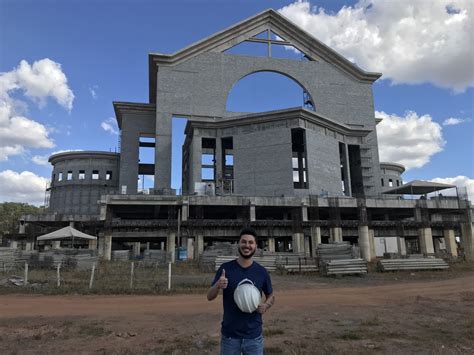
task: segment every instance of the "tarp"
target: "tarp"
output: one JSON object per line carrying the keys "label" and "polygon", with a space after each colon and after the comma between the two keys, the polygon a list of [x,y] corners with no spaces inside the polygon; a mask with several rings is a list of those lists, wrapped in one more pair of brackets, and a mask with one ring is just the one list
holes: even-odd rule
{"label": "tarp", "polygon": [[90,235],[86,234],[75,229],[72,227],[68,226],[63,228],[47,234],[38,237],[37,240],[41,241],[42,240],[59,240],[73,238],[86,239],[91,240],[95,240],[98,238],[97,237]]}
{"label": "tarp", "polygon": [[445,184],[418,180],[414,180],[403,185],[383,192],[385,194],[389,194],[412,195],[420,195],[442,190],[450,188],[454,188],[457,186],[453,185]]}

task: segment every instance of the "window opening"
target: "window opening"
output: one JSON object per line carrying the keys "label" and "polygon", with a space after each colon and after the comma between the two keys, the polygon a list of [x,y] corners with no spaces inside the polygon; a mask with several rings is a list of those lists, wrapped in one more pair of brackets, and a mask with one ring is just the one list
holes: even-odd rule
{"label": "window opening", "polygon": [[343,142],[339,142],[339,151],[340,161],[341,177],[341,181],[342,191],[344,195],[349,196],[350,196],[350,190],[349,171],[346,152],[346,146]]}
{"label": "window opening", "polygon": [[59,172],[58,177],[58,181],[62,181],[63,179],[63,173],[61,172]]}
{"label": "window opening", "polygon": [[304,107],[311,110],[315,110],[315,106],[310,96],[301,85],[289,77],[279,73],[267,71],[253,73],[244,77],[237,82],[229,93],[226,107],[227,111],[234,112],[264,112],[274,110],[298,107]]}
{"label": "window opening", "polygon": [[138,173],[137,188],[139,193],[148,193],[148,188],[152,188],[154,184],[155,162],[155,157],[156,137],[152,134],[141,134],[139,138],[139,160]]}
{"label": "window opening", "polygon": [[293,177],[293,183],[295,189],[308,189],[307,174],[306,153],[305,130],[300,128],[296,128],[291,130],[292,140],[292,155]]}
{"label": "window opening", "polygon": [[349,165],[349,171],[351,179],[350,179],[352,195],[354,197],[363,197],[364,193],[362,172],[361,161],[360,146],[356,145],[348,145]]}
{"label": "window opening", "polygon": [[384,180],[382,177],[381,182],[381,186],[384,187]]}
{"label": "window opening", "polygon": [[184,147],[185,139],[185,129],[188,122],[186,118],[173,117],[172,122],[172,164],[171,183],[171,187],[176,190],[177,194],[181,195],[185,189],[185,182],[188,176],[190,162],[188,152]]}
{"label": "window opening", "polygon": [[92,173],[92,180],[98,180],[99,178],[99,170],[93,170]]}
{"label": "window opening", "polygon": [[78,179],[80,180],[84,180],[85,178],[85,170],[80,170],[78,175]]}
{"label": "window opening", "polygon": [[312,60],[308,55],[303,53],[299,50],[290,42],[286,40],[281,36],[270,30],[266,30],[254,36],[237,44],[223,52],[236,55],[264,56],[273,57],[281,59],[304,60]]}
{"label": "window opening", "polygon": [[106,174],[106,180],[111,180],[112,178],[112,171],[107,171]]}
{"label": "window opening", "polygon": [[396,180],[396,184],[398,188],[400,185],[400,184],[399,180]]}
{"label": "window opening", "polygon": [[[215,169],[216,163],[215,159],[216,139],[214,138],[202,138],[202,152],[201,161],[206,160],[208,164],[201,164],[201,179],[203,182],[208,181],[215,181]],[[206,159],[203,158],[206,157]]]}
{"label": "window opening", "polygon": [[231,137],[221,138],[222,154],[222,165],[223,169],[222,184],[222,193],[233,193],[234,166],[233,145],[233,138]]}
{"label": "window opening", "polygon": [[391,179],[389,179],[388,182],[389,187],[393,187],[393,180]]}
{"label": "window opening", "polygon": [[67,174],[67,180],[72,180],[73,176],[72,175],[72,171],[68,171]]}

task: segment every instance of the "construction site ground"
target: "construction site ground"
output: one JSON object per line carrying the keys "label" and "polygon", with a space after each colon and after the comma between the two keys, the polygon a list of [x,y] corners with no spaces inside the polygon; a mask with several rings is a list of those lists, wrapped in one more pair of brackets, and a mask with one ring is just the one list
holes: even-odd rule
{"label": "construction site ground", "polygon": [[[474,269],[470,266],[445,271],[372,273],[364,277],[325,278],[318,275],[273,275],[276,304],[264,317],[265,354],[366,354],[379,353],[402,354],[474,354]],[[1,294],[0,299],[0,354],[14,354],[213,354],[218,352],[222,311],[221,299],[208,303],[203,289],[191,294],[147,295],[73,295]]]}

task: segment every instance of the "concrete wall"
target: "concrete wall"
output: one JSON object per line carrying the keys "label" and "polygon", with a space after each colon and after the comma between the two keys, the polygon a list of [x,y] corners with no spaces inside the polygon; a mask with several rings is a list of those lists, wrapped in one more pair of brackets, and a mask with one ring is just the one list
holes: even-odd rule
{"label": "concrete wall", "polygon": [[[140,112],[134,113],[127,112],[123,114],[122,120],[121,141],[120,163],[119,192],[122,186],[127,186],[127,193],[132,194],[137,193],[138,166],[139,160],[139,139],[141,135],[146,135],[154,137],[156,140],[160,139],[156,136],[155,123],[155,115],[149,112],[139,113]],[[171,158],[171,149],[170,151],[170,160]],[[157,180],[155,176],[155,185]]]}
{"label": "concrete wall", "polygon": [[[301,61],[262,57],[251,57],[217,53],[203,53],[183,63],[172,66],[160,66],[157,87],[157,127],[164,135],[157,142],[157,159],[160,163],[157,167],[156,172],[158,179],[156,187],[164,186],[171,175],[171,150],[167,135],[171,130],[171,119],[173,115],[191,116],[199,121],[197,116],[216,117],[229,117],[234,114],[226,112],[227,98],[232,88],[241,78],[259,71],[270,71],[284,74],[299,83],[312,97],[317,112],[343,123],[367,126],[375,131],[375,121],[371,83],[362,83],[330,64],[322,61]],[[379,175],[379,165],[375,132],[367,143],[373,166],[374,174]],[[373,187],[372,192],[376,192],[377,187]]]}
{"label": "concrete wall", "polygon": [[306,130],[307,161],[308,167],[308,181],[309,193],[315,195],[320,195],[323,191],[328,192],[332,195],[342,195],[341,178],[339,151],[339,142],[333,137],[326,136],[323,129],[320,131]]}
{"label": "concrete wall", "polygon": [[236,194],[240,194],[248,196],[264,196],[293,195],[293,187],[291,157],[292,157],[291,136],[291,130],[284,128],[278,128],[262,131],[238,134],[233,137],[234,157],[234,190]]}

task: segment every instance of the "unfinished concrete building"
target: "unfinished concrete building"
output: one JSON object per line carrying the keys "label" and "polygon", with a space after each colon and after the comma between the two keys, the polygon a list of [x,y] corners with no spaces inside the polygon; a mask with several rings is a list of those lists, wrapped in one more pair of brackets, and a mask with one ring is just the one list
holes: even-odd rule
{"label": "unfinished concrete building", "polygon": [[[149,53],[149,103],[113,102],[120,133],[121,145],[119,154],[89,152],[60,154],[50,158],[54,168],[49,213],[39,216],[26,216],[27,222],[57,227],[72,222],[86,227],[91,220],[97,221],[91,226],[99,237],[99,253],[109,260],[112,249],[133,243],[136,254],[146,247],[163,248],[173,253],[178,244],[188,250],[188,258],[199,257],[205,246],[217,241],[235,241],[243,224],[255,227],[260,235],[259,246],[271,252],[290,251],[313,255],[317,244],[345,240],[360,245],[363,258],[370,260],[384,252],[433,254],[443,248],[451,255],[457,255],[456,237],[462,241],[467,257],[473,258],[471,207],[466,196],[426,199],[404,199],[405,192],[392,190],[402,187],[403,165],[379,162],[372,85],[382,74],[364,71],[273,10],[267,10],[170,55]],[[230,112],[225,109],[229,93],[239,80],[257,72],[279,73],[295,81],[302,88],[304,99],[300,107],[258,113]],[[182,193],[178,194],[171,188],[172,122],[174,116],[187,118],[186,136],[182,152]],[[232,49],[245,44],[262,46],[266,52],[261,56],[233,54]],[[137,186],[137,176],[152,176],[155,185],[145,195]],[[272,54],[289,47],[301,54],[300,60],[277,57]],[[153,162],[139,162],[139,151],[143,148],[153,149]],[[426,189],[412,188],[411,194],[435,191],[443,187],[424,184]],[[92,183],[68,188],[68,183],[79,183],[81,171]],[[99,170],[98,186],[93,185],[94,172]],[[108,165],[103,165],[100,159],[108,159]],[[86,187],[94,191],[87,195]]]}

